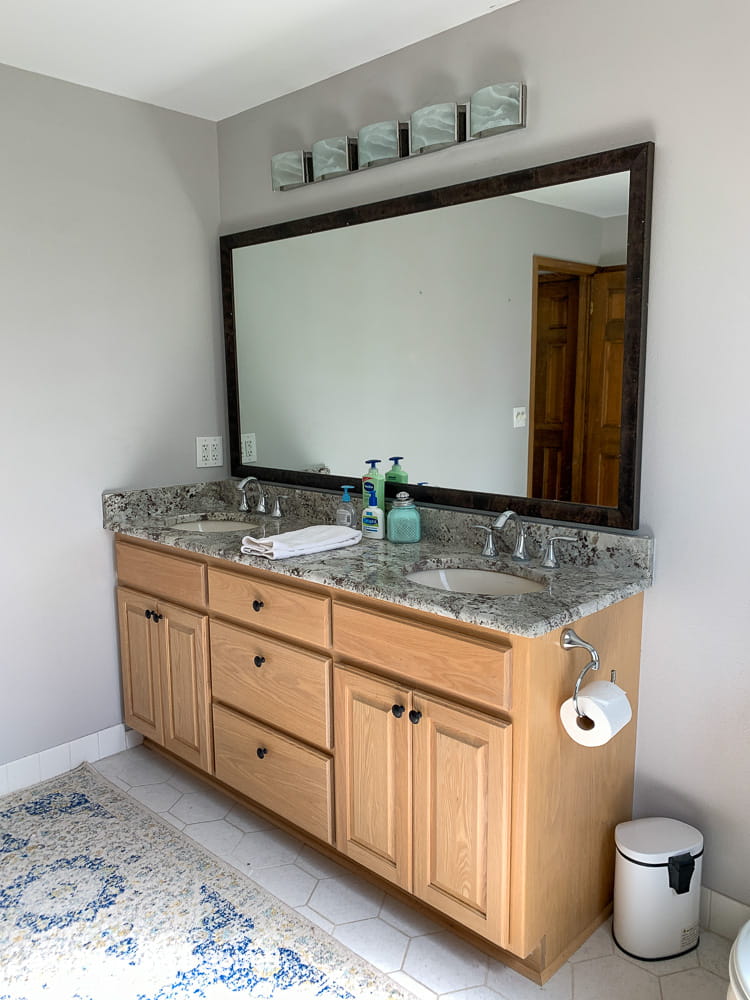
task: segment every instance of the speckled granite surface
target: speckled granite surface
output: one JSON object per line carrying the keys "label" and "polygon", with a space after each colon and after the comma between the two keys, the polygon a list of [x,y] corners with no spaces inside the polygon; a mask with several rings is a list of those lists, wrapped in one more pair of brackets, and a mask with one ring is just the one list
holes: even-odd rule
{"label": "speckled granite surface", "polygon": [[[244,533],[262,537],[316,523],[332,523],[338,499],[335,495],[297,490],[282,490],[283,518],[238,513],[237,479],[213,483],[128,491],[107,491],[103,496],[103,527],[124,535],[144,539],[188,552],[198,553],[355,593],[464,622],[527,637],[537,637],[650,587],[654,540],[644,535],[628,535],[539,522],[529,524],[528,533],[533,560],[528,564],[515,564],[509,555],[515,528],[510,524],[499,533],[498,548],[507,542],[509,550],[492,559],[480,555],[484,535],[474,525],[491,523],[495,517],[421,507],[424,540],[410,545],[370,540],[348,548],[275,561],[240,554],[240,540]],[[405,576],[413,570],[441,567],[477,568],[511,572],[545,584],[545,590],[534,593],[499,597],[443,592],[411,582]],[[570,543],[559,546],[560,569],[546,571],[539,566],[545,540],[554,534],[572,538]],[[207,533],[183,529],[178,525],[195,520],[202,514],[210,521],[246,521],[246,527]],[[264,488],[271,501],[277,492],[272,485]]]}

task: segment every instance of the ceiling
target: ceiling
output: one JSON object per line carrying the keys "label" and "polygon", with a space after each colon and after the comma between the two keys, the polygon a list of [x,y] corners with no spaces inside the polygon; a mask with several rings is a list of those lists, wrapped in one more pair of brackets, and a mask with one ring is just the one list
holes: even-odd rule
{"label": "ceiling", "polygon": [[128,0],[124,4],[91,0],[0,0],[0,63],[211,120],[218,121],[499,9],[518,0],[313,0],[184,0]]}

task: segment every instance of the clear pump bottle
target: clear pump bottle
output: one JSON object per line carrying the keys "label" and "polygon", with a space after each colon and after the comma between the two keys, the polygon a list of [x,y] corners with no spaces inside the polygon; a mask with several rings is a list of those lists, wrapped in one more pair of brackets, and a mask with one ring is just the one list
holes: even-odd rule
{"label": "clear pump bottle", "polygon": [[355,528],[356,524],[356,518],[353,503],[349,491],[354,488],[349,485],[341,485],[343,493],[336,511],[335,522],[338,525]]}

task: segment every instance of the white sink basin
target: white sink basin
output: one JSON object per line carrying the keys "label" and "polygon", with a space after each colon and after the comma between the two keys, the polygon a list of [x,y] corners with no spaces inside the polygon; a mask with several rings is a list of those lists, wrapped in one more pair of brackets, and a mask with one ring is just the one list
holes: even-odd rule
{"label": "white sink basin", "polygon": [[511,574],[490,570],[449,568],[417,571],[407,574],[407,579],[420,585],[451,592],[478,594],[492,596],[508,596],[543,591],[547,585]]}
{"label": "white sink basin", "polygon": [[202,519],[187,522],[177,523],[171,526],[175,530],[182,530],[197,533],[209,533],[241,531],[247,535],[258,529],[258,525],[248,522],[229,520],[212,520]]}

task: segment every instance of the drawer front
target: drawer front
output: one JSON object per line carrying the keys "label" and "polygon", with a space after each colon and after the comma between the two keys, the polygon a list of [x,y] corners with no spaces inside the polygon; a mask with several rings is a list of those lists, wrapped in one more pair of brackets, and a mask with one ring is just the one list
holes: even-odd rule
{"label": "drawer front", "polygon": [[268,809],[329,844],[334,843],[332,781],[332,760],[327,755],[303,746],[295,741],[218,705],[214,705],[215,774],[218,779]]}
{"label": "drawer front", "polygon": [[458,696],[492,708],[509,708],[511,695],[511,649],[509,645],[496,645],[376,612],[336,603],[333,612],[334,645],[338,653],[397,674],[416,686],[425,685],[454,697]]}
{"label": "drawer front", "polygon": [[327,657],[307,652],[252,631],[213,621],[211,625],[211,651],[213,698],[321,747],[330,748],[332,744],[331,699],[331,660]]}
{"label": "drawer front", "polygon": [[330,601],[328,597],[306,592],[291,585],[273,583],[251,576],[243,576],[209,566],[208,577],[210,607],[215,612],[229,616],[257,627],[280,632],[291,638],[298,639],[326,647],[330,645]]}
{"label": "drawer front", "polygon": [[119,583],[161,597],[179,602],[202,607],[206,606],[206,567],[201,563],[117,541],[116,548],[117,575]]}

